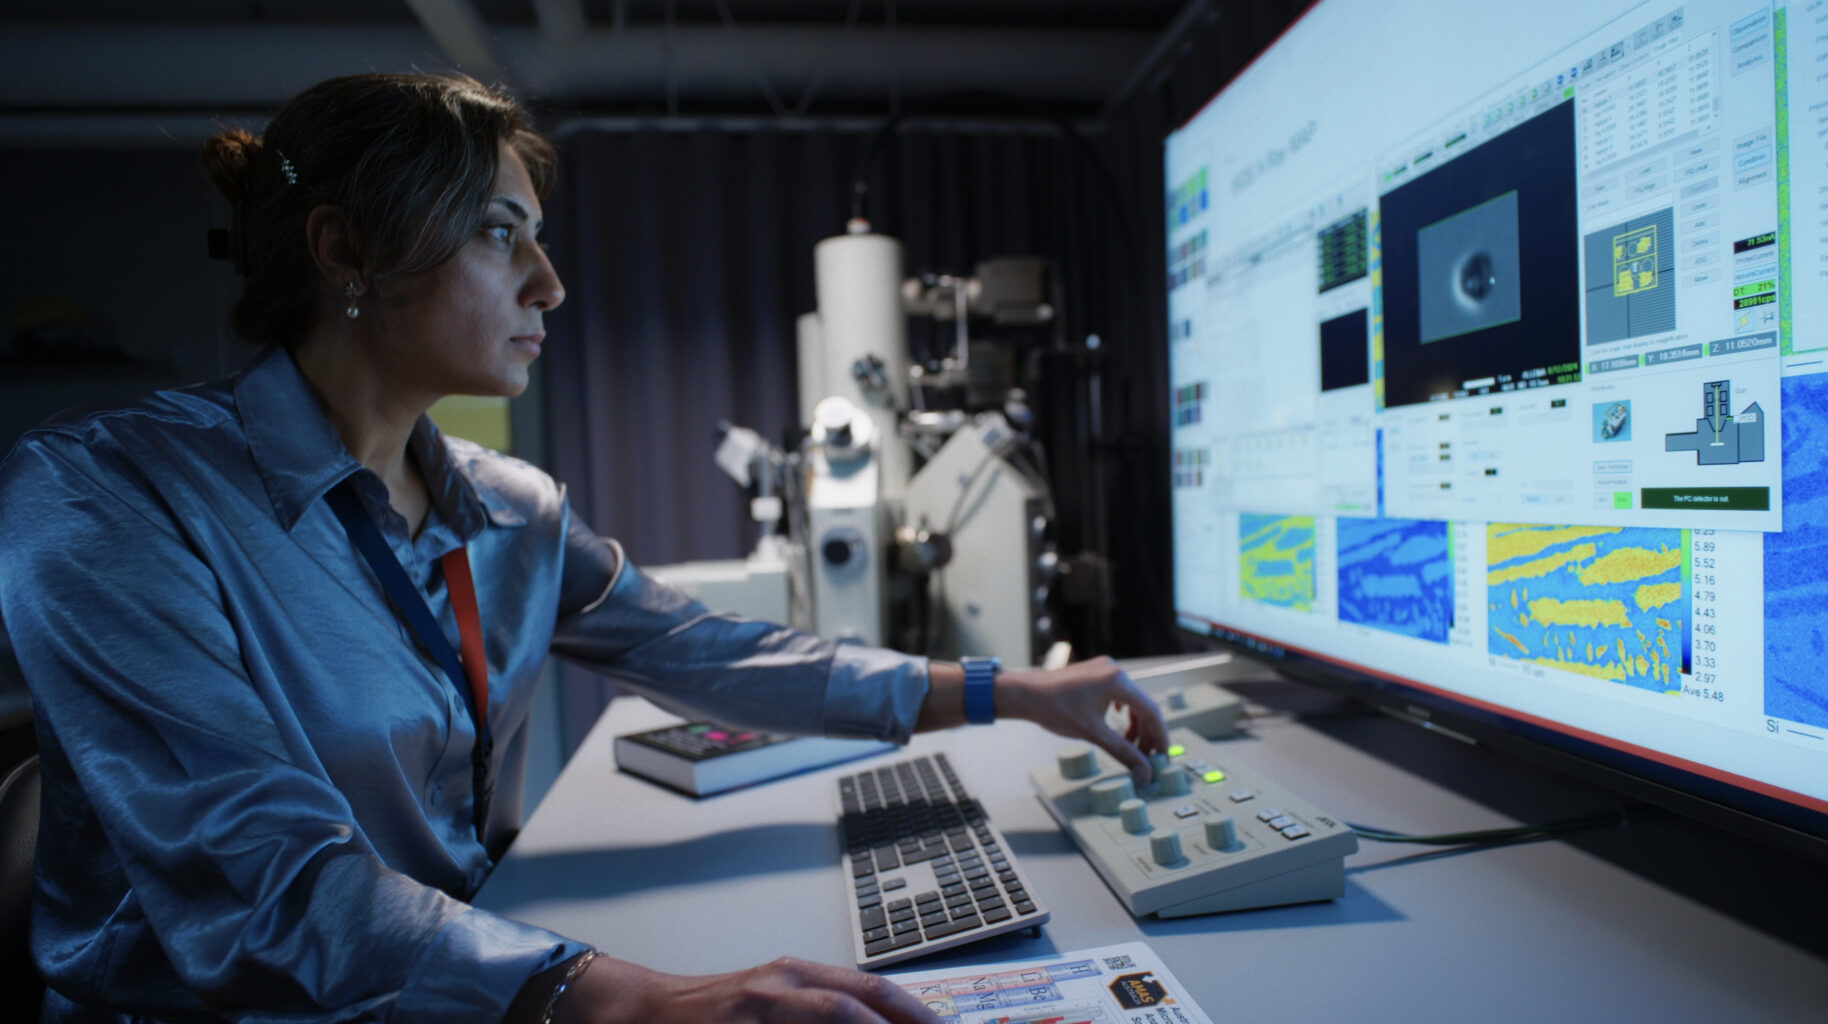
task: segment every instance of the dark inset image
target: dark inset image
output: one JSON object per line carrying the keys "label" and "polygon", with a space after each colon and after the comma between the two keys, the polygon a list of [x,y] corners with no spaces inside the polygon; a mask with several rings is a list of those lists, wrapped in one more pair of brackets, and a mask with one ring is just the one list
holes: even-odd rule
{"label": "dark inset image", "polygon": [[1665,208],[1587,235],[1586,240],[1587,341],[1591,345],[1674,330],[1676,326],[1674,267],[1673,208]]}
{"label": "dark inset image", "polygon": [[1320,364],[1321,388],[1322,392],[1369,383],[1369,339],[1367,310],[1359,309],[1320,324]]}
{"label": "dark inset image", "polygon": [[1579,380],[1580,363],[1578,229],[1575,201],[1574,109],[1564,102],[1382,197],[1385,403],[1389,408],[1449,397]]}

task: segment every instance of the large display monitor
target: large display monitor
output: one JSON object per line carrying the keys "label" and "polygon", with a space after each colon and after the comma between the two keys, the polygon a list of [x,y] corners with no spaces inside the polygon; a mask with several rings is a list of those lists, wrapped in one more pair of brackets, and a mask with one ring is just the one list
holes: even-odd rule
{"label": "large display monitor", "polygon": [[1441,4],[1435,0],[1321,0],[1165,143],[1175,610],[1183,630],[1286,658],[1288,670],[1351,686],[1409,715],[1595,770],[1621,788],[1828,857],[1828,52],[1828,0],[1769,4],[1736,0],[1539,0],[1524,4]]}

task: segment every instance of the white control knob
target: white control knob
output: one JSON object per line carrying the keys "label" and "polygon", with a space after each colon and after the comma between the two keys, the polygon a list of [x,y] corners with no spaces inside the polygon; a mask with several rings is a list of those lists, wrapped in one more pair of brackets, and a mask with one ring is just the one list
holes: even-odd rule
{"label": "white control knob", "polygon": [[1173,830],[1158,829],[1150,834],[1151,854],[1157,864],[1165,866],[1176,864],[1182,860],[1180,835]]}
{"label": "white control knob", "polygon": [[1094,750],[1088,745],[1076,745],[1064,749],[1058,756],[1058,764],[1061,774],[1068,779],[1085,779],[1097,774],[1098,764]]}
{"label": "white control knob", "polygon": [[1125,801],[1118,808],[1124,831],[1133,834],[1141,834],[1151,830],[1147,806],[1143,800],[1133,798]]}
{"label": "white control knob", "polygon": [[1202,820],[1206,840],[1209,847],[1216,851],[1232,849],[1237,844],[1235,824],[1232,818],[1228,816],[1207,815]]}
{"label": "white control knob", "polygon": [[1127,775],[1100,780],[1091,786],[1091,798],[1094,811],[1099,814],[1110,815],[1117,814],[1122,803],[1136,796],[1131,778]]}
{"label": "white control knob", "polygon": [[1188,774],[1185,769],[1179,766],[1170,766],[1158,778],[1158,790],[1160,794],[1175,796],[1188,794],[1190,787],[1190,782]]}
{"label": "white control knob", "polygon": [[1164,695],[1165,701],[1169,709],[1178,711],[1187,709],[1188,703],[1186,694],[1179,688],[1167,691]]}
{"label": "white control knob", "polygon": [[1152,778],[1158,780],[1168,768],[1170,763],[1168,756],[1164,753],[1157,752],[1149,756],[1152,772]]}

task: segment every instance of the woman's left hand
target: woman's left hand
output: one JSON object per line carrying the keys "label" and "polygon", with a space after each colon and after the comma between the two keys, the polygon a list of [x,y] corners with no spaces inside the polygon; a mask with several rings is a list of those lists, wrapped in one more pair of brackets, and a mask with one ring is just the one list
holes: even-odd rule
{"label": "woman's left hand", "polygon": [[[1167,729],[1157,703],[1128,677],[1110,657],[1099,657],[1052,670],[1003,670],[996,682],[997,716],[1028,719],[1058,734],[1092,742],[1127,766],[1139,785],[1150,781],[1153,772],[1147,754],[1167,751]],[[1128,717],[1128,729],[1121,734],[1106,721],[1107,709],[1114,705],[1123,708]]]}

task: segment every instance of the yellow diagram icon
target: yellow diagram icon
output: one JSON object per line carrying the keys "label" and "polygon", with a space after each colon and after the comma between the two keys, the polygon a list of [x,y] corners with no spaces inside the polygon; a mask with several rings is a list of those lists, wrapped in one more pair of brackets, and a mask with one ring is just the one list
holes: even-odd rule
{"label": "yellow diagram icon", "polygon": [[1626,296],[1657,288],[1658,228],[1653,224],[1619,234],[1613,238],[1613,276],[1615,297]]}

